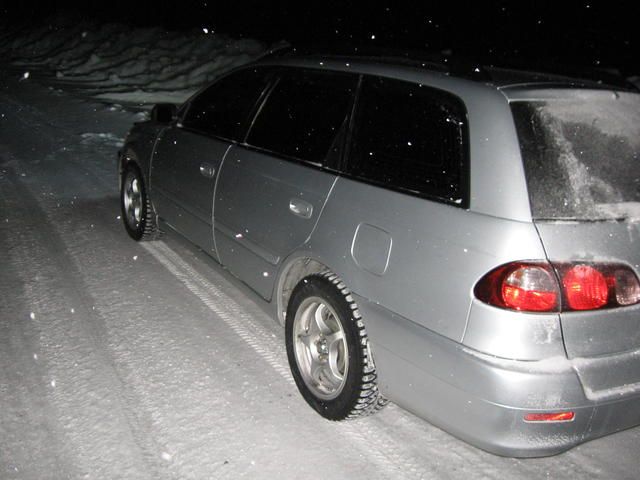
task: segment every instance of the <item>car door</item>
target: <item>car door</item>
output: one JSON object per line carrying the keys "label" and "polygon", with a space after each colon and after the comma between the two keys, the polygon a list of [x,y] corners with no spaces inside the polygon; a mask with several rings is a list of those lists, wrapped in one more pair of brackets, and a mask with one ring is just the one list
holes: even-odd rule
{"label": "car door", "polygon": [[246,126],[245,122],[265,89],[269,76],[268,69],[249,68],[234,72],[211,85],[191,101],[182,119],[164,130],[156,145],[151,165],[150,186],[159,218],[218,259],[213,239],[213,198],[216,180],[222,163],[231,146],[240,138]]}
{"label": "car door", "polygon": [[254,120],[245,143],[232,147],[222,167],[216,191],[214,223],[215,239],[221,261],[227,268],[266,299],[270,299],[276,272],[285,257],[307,240],[316,224],[325,202],[337,177],[331,170],[339,158],[358,79],[356,75],[326,72],[317,70],[287,69],[283,73]]}

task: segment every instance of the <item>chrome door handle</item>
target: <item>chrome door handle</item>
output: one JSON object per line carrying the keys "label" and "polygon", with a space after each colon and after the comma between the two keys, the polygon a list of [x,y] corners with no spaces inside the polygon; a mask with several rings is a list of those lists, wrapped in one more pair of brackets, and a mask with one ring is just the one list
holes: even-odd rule
{"label": "chrome door handle", "polygon": [[289,210],[294,214],[302,218],[308,219],[312,217],[313,212],[313,208],[312,204],[300,199],[294,198],[290,200],[289,206]]}
{"label": "chrome door handle", "polygon": [[209,178],[213,178],[215,174],[215,168],[211,165],[207,163],[202,163],[199,168],[200,172],[204,177]]}

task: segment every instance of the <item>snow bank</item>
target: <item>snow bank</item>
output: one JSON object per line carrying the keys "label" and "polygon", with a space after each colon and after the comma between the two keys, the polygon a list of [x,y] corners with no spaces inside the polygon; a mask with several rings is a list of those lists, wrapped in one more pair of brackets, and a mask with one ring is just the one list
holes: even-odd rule
{"label": "snow bank", "polygon": [[160,28],[138,28],[121,24],[94,24],[86,22],[71,23],[57,20],[44,27],[21,30],[17,29],[0,39],[0,58],[8,59],[14,67],[24,68],[25,80],[35,73],[48,77],[62,89],[79,88],[89,95],[105,101],[133,104],[149,104],[164,101],[179,103],[203,85],[227,70],[248,62],[264,54],[265,46],[254,39],[234,39],[207,29],[168,32]]}

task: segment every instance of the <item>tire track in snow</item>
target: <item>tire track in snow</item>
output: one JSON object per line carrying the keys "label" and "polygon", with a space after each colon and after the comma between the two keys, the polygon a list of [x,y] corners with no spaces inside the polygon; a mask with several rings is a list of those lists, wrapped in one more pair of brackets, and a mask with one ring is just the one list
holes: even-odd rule
{"label": "tire track in snow", "polygon": [[39,472],[49,472],[61,477],[72,478],[80,475],[64,445],[56,440],[64,436],[62,425],[57,420],[57,409],[48,399],[51,376],[46,364],[42,361],[43,357],[41,345],[44,336],[37,323],[25,304],[31,289],[24,277],[32,258],[21,254],[24,245],[30,245],[30,237],[22,231],[16,231],[13,205],[15,201],[12,187],[7,180],[5,169],[0,177],[0,204],[5,217],[0,225],[0,258],[2,267],[0,271],[0,382],[0,478],[43,478]]}
{"label": "tire track in snow", "polygon": [[[288,366],[284,345],[262,326],[254,321],[234,300],[206,279],[163,242],[147,242],[140,245],[164,266],[210,309],[219,317],[282,377],[290,385],[295,385]],[[385,472],[384,477],[394,478],[421,479],[428,478],[428,473],[421,467],[420,462],[408,455],[405,448],[383,430],[372,424],[373,419],[363,419],[357,422],[334,422],[329,427],[338,429],[355,444]]]}
{"label": "tire track in snow", "polygon": [[[32,305],[31,320],[39,332],[39,339],[42,352],[38,360],[44,367],[48,385],[47,394],[57,424],[53,437],[60,441],[68,463],[85,474],[105,474],[111,470],[111,463],[119,462],[122,469],[138,478],[158,478],[154,450],[138,432],[141,431],[134,404],[128,396],[105,343],[102,328],[104,321],[93,307],[95,303],[87,289],[62,237],[50,219],[50,215],[11,169],[6,168],[3,193],[7,192],[14,223],[8,237],[13,246],[12,261],[26,285],[25,300]],[[90,450],[98,445],[99,451]]]}
{"label": "tire track in snow", "polygon": [[278,348],[271,345],[269,349],[262,346],[268,343],[265,339],[273,338],[271,333],[255,322],[252,317],[242,310],[240,306],[223,292],[209,282],[189,265],[163,242],[141,243],[141,245],[162,264],[217,315],[224,320],[231,329],[247,343],[277,372],[291,385],[296,385],[288,367],[283,364],[283,358],[287,358],[284,348]]}

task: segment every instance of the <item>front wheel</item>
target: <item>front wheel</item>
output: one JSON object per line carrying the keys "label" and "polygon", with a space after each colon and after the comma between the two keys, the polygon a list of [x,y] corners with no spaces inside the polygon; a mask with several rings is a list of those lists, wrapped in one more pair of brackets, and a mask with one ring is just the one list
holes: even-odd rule
{"label": "front wheel", "polygon": [[145,188],[144,181],[139,169],[134,165],[128,165],[125,170],[122,181],[121,190],[121,205],[122,217],[126,231],[135,240],[140,241],[156,239],[159,235],[157,227],[155,214]]}
{"label": "front wheel", "polygon": [[320,415],[331,420],[340,420],[368,415],[380,409],[386,404],[386,400],[379,394],[375,367],[372,360],[368,338],[360,315],[349,291],[337,276],[331,274],[307,276],[293,291],[287,310],[285,330],[288,359],[292,373],[298,388],[305,399]]}

